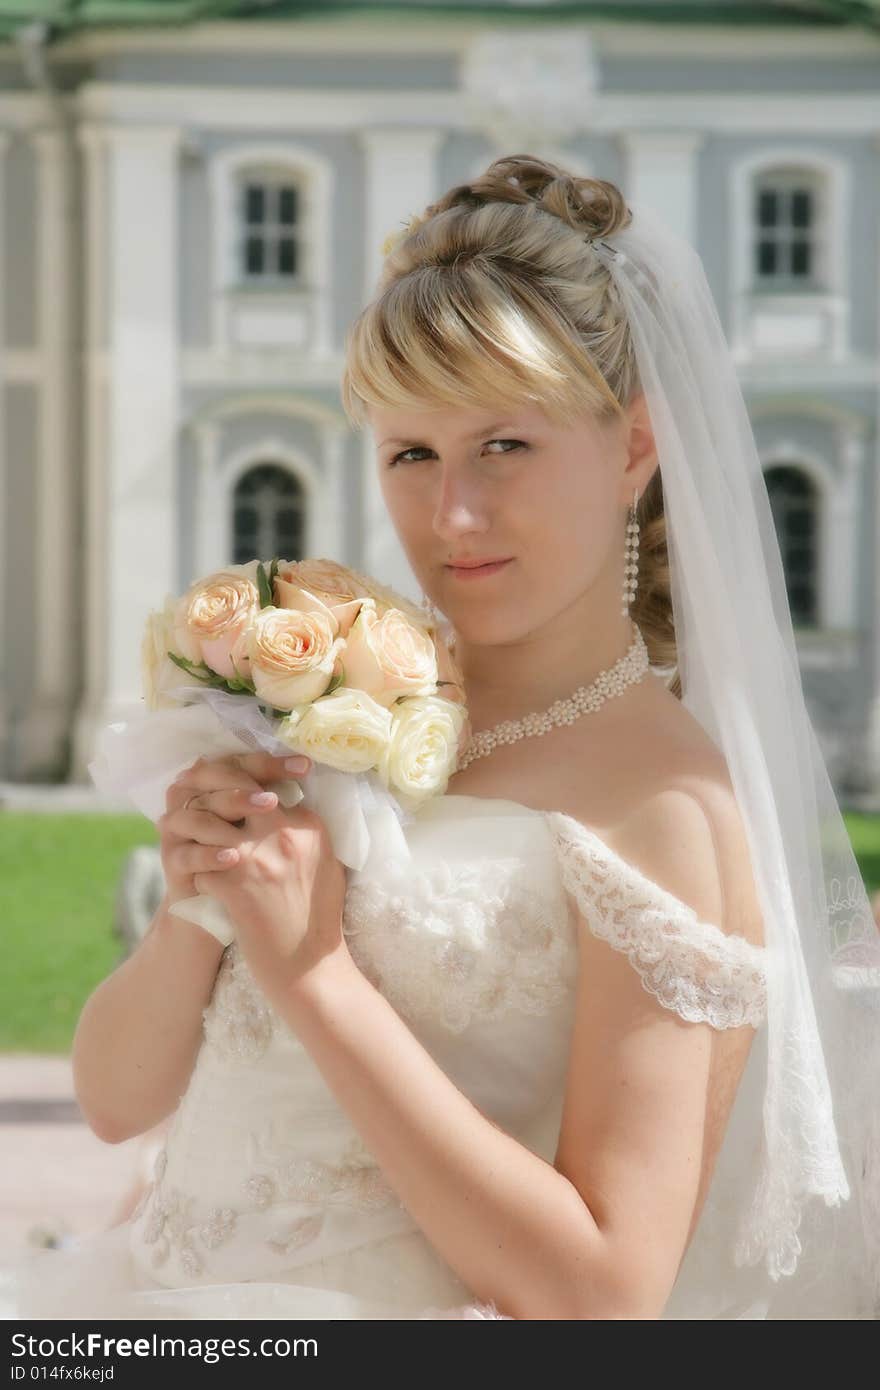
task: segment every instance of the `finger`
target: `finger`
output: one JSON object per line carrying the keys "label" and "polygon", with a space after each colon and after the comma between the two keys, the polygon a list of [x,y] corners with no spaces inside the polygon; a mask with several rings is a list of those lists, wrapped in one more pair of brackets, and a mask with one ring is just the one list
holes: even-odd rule
{"label": "finger", "polygon": [[[255,791],[250,786],[198,791],[190,794],[186,802],[168,817],[173,832],[188,837],[192,829],[197,829],[199,822],[181,818],[206,814],[218,817],[225,823],[240,824],[247,816],[277,809],[278,795],[263,788],[257,782]],[[194,838],[203,838],[200,834]]]}
{"label": "finger", "polygon": [[[181,877],[198,873],[216,873],[235,866],[241,859],[240,849],[234,846],[224,846],[219,849],[215,846],[202,845],[192,842],[183,842],[173,852],[174,872]],[[221,852],[232,851],[229,859],[220,859],[217,855]]]}
{"label": "finger", "polygon": [[[203,845],[220,847],[239,844],[241,837],[241,829],[246,823],[246,816],[262,808],[251,806],[245,811],[237,804],[225,816],[216,814],[210,809],[201,810],[195,803],[188,808],[169,813],[160,818],[159,827],[161,832],[186,842],[193,841]],[[223,793],[210,793],[213,799]],[[265,807],[265,811],[274,807]]]}
{"label": "finger", "polygon": [[[235,760],[248,774],[264,784],[268,782],[282,780],[308,772],[312,766],[312,759],[292,752],[285,755],[273,755],[263,752],[255,752],[246,754],[235,755]],[[289,768],[285,765],[289,759],[296,759],[296,766]]]}
{"label": "finger", "polygon": [[171,813],[183,807],[187,800],[197,794],[218,789],[243,787],[252,792],[258,792],[265,789],[244,770],[226,760],[209,761],[200,758],[191,766],[181,771],[166,789],[166,812]]}
{"label": "finger", "polygon": [[[230,756],[216,759],[199,758],[193,765],[183,770],[166,790],[166,810],[170,812],[183,805],[190,796],[197,792],[242,787],[254,792],[264,791],[267,782],[289,779],[297,775],[295,771],[284,767],[285,759],[261,753]],[[311,760],[306,759],[308,770],[312,767]]]}

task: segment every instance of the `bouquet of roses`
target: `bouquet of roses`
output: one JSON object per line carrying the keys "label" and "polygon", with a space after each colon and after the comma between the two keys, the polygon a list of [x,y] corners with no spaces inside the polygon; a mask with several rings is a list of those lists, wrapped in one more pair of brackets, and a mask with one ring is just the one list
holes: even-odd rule
{"label": "bouquet of roses", "polygon": [[[177,775],[196,760],[261,749],[274,754],[305,753],[313,762],[306,790],[295,780],[271,786],[285,807],[302,801],[324,819],[338,859],[358,870],[377,858],[409,857],[401,827],[423,801],[444,791],[470,733],[461,674],[443,636],[421,608],[392,590],[334,561],[320,558],[291,563],[277,558],[227,567],[193,583],[181,598],[167,597],[163,610],[149,614],[141,645],[144,713],[132,722],[109,724],[101,733],[89,772],[101,791],[125,795],[155,823],[165,809],[165,791]],[[173,906],[175,914],[202,925],[228,944],[234,933],[223,905],[202,895]]]}

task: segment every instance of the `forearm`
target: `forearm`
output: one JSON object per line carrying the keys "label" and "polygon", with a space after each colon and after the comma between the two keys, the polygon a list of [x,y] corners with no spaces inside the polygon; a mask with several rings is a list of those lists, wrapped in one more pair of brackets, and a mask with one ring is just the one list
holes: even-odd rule
{"label": "forearm", "polygon": [[601,1233],[576,1188],[552,1166],[495,1125],[455,1086],[388,1002],[359,971],[346,952],[317,967],[274,1003],[306,1048],[403,1203],[439,1253],[480,1300],[493,1300],[500,1311],[524,1319],[580,1318],[588,1306],[593,1317],[619,1316],[608,1249]]}
{"label": "forearm", "polygon": [[75,1092],[81,1109],[97,1136],[114,1143],[144,1132],[171,1113],[185,1091],[202,1039],[202,1011],[209,1003],[223,947],[206,931],[169,914],[165,897],[137,950],[94,990],[81,1012],[73,1042],[72,1057]]}

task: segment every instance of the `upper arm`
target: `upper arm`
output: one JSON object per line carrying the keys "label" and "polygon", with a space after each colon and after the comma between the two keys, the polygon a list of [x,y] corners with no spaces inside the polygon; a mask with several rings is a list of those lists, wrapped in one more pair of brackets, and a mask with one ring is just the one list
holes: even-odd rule
{"label": "upper arm", "polygon": [[[660,1316],[702,1205],[755,1029],[734,1012],[721,1027],[710,1021],[717,965],[710,952],[726,949],[730,932],[759,947],[763,939],[742,827],[734,807],[710,818],[696,800],[678,791],[662,793],[615,831],[612,851],[636,871],[620,898],[600,892],[601,907],[578,916],[579,963],[576,1008],[556,1166],[578,1190],[605,1239],[612,1303],[635,1316]],[[663,911],[665,890],[696,914],[697,923],[721,928],[705,956],[689,942],[687,920],[679,934],[674,909],[667,924]],[[749,989],[753,981],[735,984],[737,954],[728,989]],[[599,910],[616,917],[606,932]],[[644,907],[638,898],[642,874],[647,890]],[[703,1003],[702,982],[711,978],[713,986]],[[584,1291],[588,1306],[596,1294]]]}

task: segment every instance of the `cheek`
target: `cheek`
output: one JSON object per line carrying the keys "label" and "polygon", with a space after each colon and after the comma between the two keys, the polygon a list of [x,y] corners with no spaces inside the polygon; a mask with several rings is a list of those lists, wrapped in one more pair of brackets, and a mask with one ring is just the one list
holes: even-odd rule
{"label": "cheek", "polygon": [[526,568],[534,577],[543,576],[543,582],[567,591],[573,587],[575,591],[594,581],[606,562],[615,537],[615,498],[596,469],[567,467],[547,475],[542,485],[532,488],[519,500],[518,513],[520,519],[517,529],[523,540],[522,551]]}

